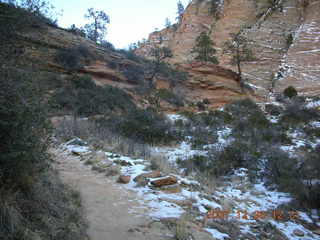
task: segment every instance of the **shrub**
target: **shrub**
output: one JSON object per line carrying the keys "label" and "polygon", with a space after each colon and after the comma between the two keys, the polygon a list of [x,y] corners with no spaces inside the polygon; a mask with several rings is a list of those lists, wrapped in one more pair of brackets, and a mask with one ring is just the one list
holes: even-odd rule
{"label": "shrub", "polygon": [[290,187],[295,186],[299,178],[298,175],[298,169],[296,160],[289,157],[288,153],[285,152],[278,148],[272,148],[266,155],[267,162],[265,168],[265,174],[270,183],[277,184],[278,188],[283,191],[291,191]]}
{"label": "shrub", "polygon": [[134,139],[139,142],[154,144],[157,143],[169,143],[173,141],[178,139],[177,133],[173,131],[169,122],[166,118],[158,113],[152,109],[143,110],[139,109],[132,109],[126,114],[118,117],[114,117],[108,120],[105,124],[112,126],[114,131],[118,132],[122,135],[129,138]]}
{"label": "shrub", "polygon": [[14,4],[7,4],[0,1],[0,51],[0,64],[5,63],[7,66],[11,64],[16,65],[18,61],[18,57],[24,53],[24,47],[19,44],[17,44],[17,40],[21,34],[30,31],[40,33],[41,29],[42,31],[46,25],[45,18],[44,18],[38,14],[34,14]]}
{"label": "shrub", "polygon": [[83,66],[81,62],[83,60],[88,60],[92,55],[90,51],[87,46],[83,45],[80,45],[75,47],[62,49],[58,50],[58,51],[55,58],[56,62],[64,67],[69,70],[77,70],[81,68]]}
{"label": "shrub", "polygon": [[144,75],[145,73],[143,68],[139,65],[136,65],[132,64],[130,65],[126,65],[124,69],[121,69],[121,71],[127,79],[128,82],[134,84],[139,84],[143,82],[144,80]]}
{"label": "shrub", "polygon": [[265,128],[270,126],[270,123],[264,114],[256,103],[249,99],[246,99],[242,100],[236,101],[230,104],[225,107],[225,111],[229,113],[232,117],[232,124],[237,126],[236,129],[243,130],[249,127],[251,128],[255,127],[260,128]]}
{"label": "shrub", "polygon": [[30,184],[38,173],[47,167],[47,156],[46,152],[47,146],[46,140],[49,129],[49,125],[46,119],[47,108],[41,102],[42,95],[40,91],[33,82],[32,78],[36,77],[26,73],[22,73],[8,69],[0,68],[0,93],[0,129],[1,141],[0,146],[2,153],[0,157],[0,182],[8,182],[12,181],[17,184],[28,185],[25,178],[31,178]]}
{"label": "shrub", "polygon": [[113,44],[107,41],[104,40],[100,42],[99,45],[104,48],[109,50],[114,51],[116,50]]}
{"label": "shrub", "polygon": [[95,114],[105,114],[111,111],[119,110],[124,111],[135,107],[133,102],[131,96],[122,90],[111,86],[98,86],[92,81],[90,77],[84,76],[75,76],[71,78],[70,84],[59,90],[55,93],[51,100],[51,105],[55,108],[61,108],[72,112],[80,115],[87,116]]}
{"label": "shrub", "polygon": [[300,179],[302,183],[303,189],[297,188],[293,185],[294,192],[297,197],[302,203],[306,202],[306,205],[313,208],[320,208],[320,184],[319,180],[320,172],[320,164],[319,145],[316,149],[307,154],[302,164],[301,169],[301,175]]}
{"label": "shrub", "polygon": [[266,104],[265,107],[266,112],[274,116],[279,116],[281,114],[283,110],[281,106],[279,106],[271,104]]}
{"label": "shrub", "polygon": [[59,50],[56,56],[56,61],[60,64],[68,69],[73,70],[75,70],[81,68],[82,66],[80,62],[81,54],[76,48],[72,48],[68,49],[65,49]]}
{"label": "shrub", "polygon": [[169,103],[178,106],[184,106],[184,103],[182,98],[178,96],[168,89],[161,88],[161,89],[156,90],[156,96],[157,96],[161,99],[168,102]]}
{"label": "shrub", "polygon": [[46,173],[41,175],[37,181],[27,191],[8,190],[0,189],[0,239],[13,240],[21,239],[26,240],[33,240],[37,239],[50,240],[57,240],[62,239],[71,240],[75,240],[88,237],[86,231],[87,225],[83,217],[83,212],[81,204],[80,194],[67,186],[63,185],[56,172],[51,170]]}
{"label": "shrub", "polygon": [[288,50],[293,43],[294,39],[294,37],[292,33],[291,32],[287,37],[286,42],[287,48]]}
{"label": "shrub", "polygon": [[[157,73],[162,77],[166,78],[169,82],[172,87],[174,87],[180,82],[184,82],[187,80],[189,76],[187,72],[181,71],[166,63],[162,62],[158,67],[158,71]],[[151,62],[151,68],[154,68],[153,64]]]}
{"label": "shrub", "polygon": [[290,157],[287,153],[277,148],[271,147],[265,156],[267,160],[265,167],[265,176],[269,184],[275,184],[278,189],[282,191],[289,192],[298,200],[302,207],[319,208],[320,196],[319,192],[320,188],[319,177],[320,176],[319,153],[316,149],[306,154],[305,158],[299,160],[299,162],[294,158]]}
{"label": "shrub", "polygon": [[296,90],[293,86],[290,86],[286,88],[283,92],[284,96],[290,98],[296,97],[298,94]]}
{"label": "shrub", "polygon": [[86,226],[83,220],[80,201],[78,193],[63,185],[55,172],[50,167],[50,158],[46,151],[49,145],[50,126],[47,120],[47,109],[44,103],[44,97],[38,86],[37,81],[41,81],[36,75],[11,69],[0,68],[0,135],[1,139],[0,172],[0,239],[14,240],[19,239],[32,239],[56,240],[60,239],[73,240],[86,237]]}
{"label": "shrub", "polygon": [[305,102],[302,101],[298,98],[294,98],[287,102],[285,106],[285,109],[281,117],[281,123],[283,124],[287,124],[292,125],[290,124],[305,123],[310,122],[310,121],[319,119],[320,114],[319,110],[306,107]]}
{"label": "shrub", "polygon": [[210,104],[210,100],[206,98],[205,100],[204,98],[202,102],[207,105]]}
{"label": "shrub", "polygon": [[141,62],[141,58],[132,51],[128,50],[130,51],[123,49],[121,49],[117,51],[121,54],[122,54],[128,59],[135,62],[139,62],[137,63]]}
{"label": "shrub", "polygon": [[77,28],[75,24],[72,24],[70,28],[66,30],[77,36],[86,37],[86,34],[84,30],[80,28]]}
{"label": "shrub", "polygon": [[201,111],[205,111],[206,110],[206,106],[202,101],[198,101],[197,104],[196,104],[200,112]]}

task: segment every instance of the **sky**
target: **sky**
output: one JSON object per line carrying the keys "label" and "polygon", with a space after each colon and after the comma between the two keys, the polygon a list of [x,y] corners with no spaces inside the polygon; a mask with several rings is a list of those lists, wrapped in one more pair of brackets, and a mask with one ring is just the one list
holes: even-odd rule
{"label": "sky", "polygon": [[[105,11],[110,16],[110,24],[107,25],[108,31],[106,36],[106,40],[112,43],[117,48],[126,48],[131,43],[133,43],[148,37],[149,33],[153,32],[156,28],[160,29],[164,28],[165,20],[168,16],[172,23],[175,22],[177,7],[177,0],[52,0],[51,3],[55,6],[57,10],[62,10],[62,15],[58,19],[59,26],[64,27],[70,27],[73,23],[78,27],[80,27],[87,23],[87,20],[83,17],[88,8],[92,8]],[[189,0],[181,0],[185,7],[189,2]]]}

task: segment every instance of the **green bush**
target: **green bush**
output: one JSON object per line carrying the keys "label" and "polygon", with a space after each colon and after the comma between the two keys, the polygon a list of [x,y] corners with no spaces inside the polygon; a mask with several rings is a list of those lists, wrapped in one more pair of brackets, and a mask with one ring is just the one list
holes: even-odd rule
{"label": "green bush", "polygon": [[123,55],[128,59],[135,62],[140,63],[142,61],[141,57],[135,54],[134,51],[122,49],[118,50],[119,53]]}
{"label": "green bush", "polygon": [[296,97],[298,94],[298,93],[294,87],[292,86],[290,86],[286,88],[283,92],[284,96],[290,98]]}
{"label": "green bush", "polygon": [[36,176],[47,167],[47,159],[48,157],[46,153],[47,145],[46,141],[48,136],[49,126],[46,116],[47,110],[42,103],[41,97],[42,97],[41,91],[37,88],[37,84],[33,84],[32,80],[36,77],[26,73],[21,73],[11,69],[5,69],[1,68],[0,79],[0,129],[1,141],[0,146],[1,150],[0,161],[0,182],[12,182],[26,186],[33,181]]}
{"label": "green bush", "polygon": [[66,68],[70,70],[76,70],[82,68],[83,65],[82,65],[81,61],[90,57],[91,55],[90,51],[89,50],[86,46],[82,45],[79,46],[71,48],[62,49],[58,51],[55,58],[57,63],[58,63]]}
{"label": "green bush", "polygon": [[178,106],[184,106],[184,102],[182,98],[175,94],[171,91],[168,89],[161,88],[161,89],[156,90],[156,96],[157,96],[161,99],[171,104]]}
{"label": "green bush", "polygon": [[314,150],[306,154],[305,158],[299,160],[299,162],[294,158],[289,157],[288,153],[276,148],[270,148],[270,150],[266,156],[267,161],[266,163],[265,176],[269,184],[273,185],[275,184],[278,189],[285,192],[290,192],[299,202],[301,207],[316,208],[320,208],[320,196],[319,192],[320,188],[319,178],[320,174],[320,164],[319,152]]}
{"label": "green bush", "polygon": [[279,106],[271,104],[266,104],[265,107],[265,111],[271,115],[274,116],[278,116],[282,113],[283,109],[281,106]]}
{"label": "green bush", "polygon": [[178,134],[173,130],[169,121],[162,115],[161,115],[152,109],[143,110],[139,109],[131,109],[128,113],[120,116],[109,119],[105,124],[105,126],[112,126],[112,130],[117,132],[124,136],[135,140],[140,142],[152,144],[161,143],[169,143],[179,138]]}
{"label": "green bush", "polygon": [[284,125],[295,125],[301,123],[307,123],[311,121],[319,119],[320,115],[320,111],[316,109],[311,108],[307,108],[305,102],[300,99],[296,98],[294,98],[287,102],[285,106],[285,110],[283,112],[280,119],[280,123]]}
{"label": "green bush", "polygon": [[0,135],[1,139],[0,146],[1,150],[0,161],[0,239],[13,240],[32,240],[36,239],[51,240],[65,239],[70,240],[75,240],[86,236],[86,226],[83,220],[79,194],[70,189],[62,184],[57,174],[50,167],[51,160],[47,150],[49,145],[50,127],[47,115],[47,109],[42,92],[38,87],[38,81],[42,81],[37,75],[10,69],[0,68]]}
{"label": "green bush", "polygon": [[144,79],[145,72],[142,66],[138,65],[130,64],[132,65],[126,65],[120,69],[120,70],[126,78],[129,83],[134,84],[139,84],[143,83]]}
{"label": "green bush", "polygon": [[51,105],[56,109],[61,109],[75,113],[83,116],[87,116],[97,114],[105,114],[115,110],[126,111],[129,109],[136,107],[132,100],[131,96],[122,90],[111,86],[98,86],[92,81],[90,77],[84,76],[75,76],[70,80],[70,84],[57,91],[53,96],[51,100]]}

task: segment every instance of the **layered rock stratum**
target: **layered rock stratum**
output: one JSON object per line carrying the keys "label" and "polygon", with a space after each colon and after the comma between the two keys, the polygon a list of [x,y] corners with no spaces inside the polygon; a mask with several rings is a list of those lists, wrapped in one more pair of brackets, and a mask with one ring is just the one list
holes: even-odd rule
{"label": "layered rock stratum", "polygon": [[[148,40],[140,45],[137,53],[146,57],[150,56],[150,49],[156,44],[171,48],[174,56],[169,63],[181,65],[194,76],[188,84],[200,90],[194,92],[213,100],[218,105],[235,97],[239,97],[239,87],[234,78],[229,76],[221,77],[220,71],[216,72],[213,70],[201,72],[203,68],[194,63],[194,56],[191,52],[197,37],[203,31],[207,32],[215,44],[221,69],[237,71],[235,66],[230,65],[230,56],[223,52],[225,42],[231,39],[230,34],[237,33],[242,29],[242,34],[247,37],[256,60],[248,63],[243,63],[243,74],[258,99],[268,101],[270,93],[280,92],[289,86],[293,86],[303,95],[316,95],[320,93],[319,73],[320,69],[320,14],[320,0],[276,0],[272,5],[271,1],[261,0],[193,0],[187,7],[180,23],[171,27],[151,33]],[[214,11],[210,10],[213,2],[217,4]]]}

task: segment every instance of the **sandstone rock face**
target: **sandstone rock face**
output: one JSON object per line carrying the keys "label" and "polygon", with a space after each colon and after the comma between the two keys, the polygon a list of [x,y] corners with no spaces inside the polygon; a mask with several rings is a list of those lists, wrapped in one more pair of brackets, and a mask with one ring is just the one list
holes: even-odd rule
{"label": "sandstone rock face", "polygon": [[287,65],[288,73],[280,80],[276,86],[276,90],[282,90],[289,85],[294,86],[297,90],[306,94],[307,95],[319,95],[320,93],[320,37],[320,2],[315,0],[311,0],[307,6],[305,7],[300,26],[295,33],[294,41],[283,61]]}
{"label": "sandstone rock face", "polygon": [[[172,50],[174,56],[169,63],[187,65],[193,62],[194,56],[191,52],[197,37],[202,31],[206,31],[214,42],[220,64],[224,68],[236,71],[235,67],[230,64],[230,56],[223,53],[224,43],[230,39],[230,33],[236,33],[243,28],[243,34],[247,37],[256,60],[251,62],[242,64],[243,75],[251,85],[259,100],[267,102],[270,92],[279,92],[291,85],[298,89],[302,93],[308,95],[315,95],[320,93],[319,71],[320,67],[320,42],[319,38],[320,28],[320,2],[316,0],[277,0],[274,8],[270,5],[270,1],[234,0],[226,0],[222,1],[215,14],[209,12],[211,1],[193,0],[186,9],[181,23],[176,28],[172,27],[151,34],[147,42],[141,45],[136,53],[148,57],[150,48],[155,44],[159,44],[159,37],[163,39],[160,45],[168,47]],[[201,96],[215,96],[214,102],[218,105],[228,102],[232,99],[242,97],[239,93],[239,87],[235,82],[235,77],[222,76],[213,71],[196,73],[195,69],[186,68],[192,75],[191,80],[187,83],[188,87],[192,91],[191,96],[197,100]],[[208,81],[215,86],[208,85]]]}

